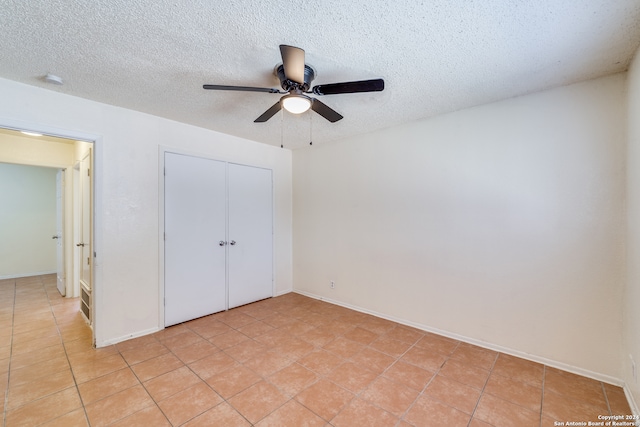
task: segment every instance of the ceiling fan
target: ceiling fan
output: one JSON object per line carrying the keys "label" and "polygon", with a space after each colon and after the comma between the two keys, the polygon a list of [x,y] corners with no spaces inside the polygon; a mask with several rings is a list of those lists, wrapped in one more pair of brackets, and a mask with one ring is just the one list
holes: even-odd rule
{"label": "ceiling fan", "polygon": [[315,70],[305,63],[305,53],[303,49],[293,46],[279,45],[282,59],[282,64],[276,66],[274,74],[279,78],[283,91],[278,89],[242,86],[215,85],[207,84],[203,85],[203,89],[214,90],[222,90],[260,92],[286,94],[253,122],[260,123],[265,122],[283,108],[292,113],[299,114],[311,109],[332,123],[340,120],[344,117],[317,99],[306,95],[312,93],[319,96],[351,93],[380,91],[384,90],[384,79],[377,79],[317,85],[310,89],[310,85],[316,74]]}

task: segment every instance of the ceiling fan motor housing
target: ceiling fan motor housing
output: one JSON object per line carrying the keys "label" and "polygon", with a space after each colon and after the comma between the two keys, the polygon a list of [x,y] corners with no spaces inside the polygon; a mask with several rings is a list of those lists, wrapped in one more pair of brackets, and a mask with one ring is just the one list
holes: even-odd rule
{"label": "ceiling fan motor housing", "polygon": [[313,81],[316,76],[315,70],[310,66],[306,64],[304,66],[304,82],[297,82],[290,80],[285,77],[284,64],[281,64],[276,66],[274,74],[277,76],[281,83],[281,87],[288,92],[294,90],[298,90],[303,92],[307,92],[311,86],[311,82]]}

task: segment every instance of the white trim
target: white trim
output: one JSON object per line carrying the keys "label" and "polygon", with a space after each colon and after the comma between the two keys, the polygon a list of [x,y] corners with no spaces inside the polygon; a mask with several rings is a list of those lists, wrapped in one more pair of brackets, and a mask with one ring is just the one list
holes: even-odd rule
{"label": "white trim", "polygon": [[119,337],[107,340],[96,345],[96,348],[104,347],[115,344],[132,339],[152,334],[158,332],[164,328],[160,329],[156,328],[151,328],[145,330]]}
{"label": "white trim", "polygon": [[14,275],[10,275],[0,276],[0,280],[11,279],[21,278],[25,277],[36,276],[54,274],[58,272],[55,270],[51,271],[47,271],[28,273],[23,273]]}
{"label": "white trim", "polygon": [[372,315],[401,324],[464,342],[495,351],[507,354],[524,359],[539,363],[562,370],[617,386],[624,387],[625,385],[624,381],[608,375],[595,372],[553,360],[504,347],[442,330],[391,316],[367,309],[320,296],[307,292],[299,290],[294,290],[296,293],[357,311]]}
{"label": "white trim", "polygon": [[[627,402],[628,402],[633,415],[639,416],[640,414],[640,410],[633,396],[633,394],[627,384],[625,384],[623,388]],[[636,422],[636,426],[640,426],[640,420]]]}
{"label": "white trim", "polygon": [[286,289],[274,294],[274,297],[278,297],[289,293],[294,292],[293,289],[289,288],[287,289]]}

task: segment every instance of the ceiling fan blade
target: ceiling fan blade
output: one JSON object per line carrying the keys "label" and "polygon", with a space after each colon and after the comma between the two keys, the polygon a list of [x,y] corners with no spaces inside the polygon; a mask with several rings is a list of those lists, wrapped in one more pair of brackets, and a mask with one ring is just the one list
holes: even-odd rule
{"label": "ceiling fan blade", "polygon": [[327,106],[327,105],[316,99],[313,99],[312,106],[311,105],[312,110],[319,114],[330,122],[334,123],[342,119],[344,117],[338,113],[334,110]]}
{"label": "ceiling fan blade", "polygon": [[277,89],[269,88],[250,87],[244,86],[237,86],[217,85],[205,84],[202,89],[213,90],[217,90],[240,91],[261,92],[272,93],[284,93]]}
{"label": "ceiling fan blade", "polygon": [[304,84],[305,60],[305,52],[303,49],[286,45],[280,45],[280,50],[283,63],[284,73],[287,79],[300,84]]}
{"label": "ceiling fan blade", "polygon": [[256,123],[262,123],[267,121],[279,111],[281,110],[281,102],[279,101],[276,103],[271,107],[255,120],[253,121]]}
{"label": "ceiling fan blade", "polygon": [[350,93],[367,92],[382,91],[384,88],[384,79],[372,79],[374,80],[369,80],[348,82],[318,85],[313,88],[312,92],[317,95],[326,95]]}

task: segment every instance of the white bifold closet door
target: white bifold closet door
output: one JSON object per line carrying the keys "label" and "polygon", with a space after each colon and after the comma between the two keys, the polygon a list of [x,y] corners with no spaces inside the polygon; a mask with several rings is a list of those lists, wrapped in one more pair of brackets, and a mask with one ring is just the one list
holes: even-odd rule
{"label": "white bifold closet door", "polygon": [[226,246],[218,244],[226,239],[226,163],[218,161],[171,153],[165,153],[165,327],[227,309],[226,308]]}
{"label": "white bifold closet door", "polygon": [[273,296],[273,257],[272,174],[271,170],[171,153],[165,153],[165,327]]}

